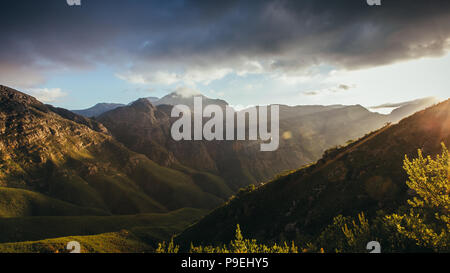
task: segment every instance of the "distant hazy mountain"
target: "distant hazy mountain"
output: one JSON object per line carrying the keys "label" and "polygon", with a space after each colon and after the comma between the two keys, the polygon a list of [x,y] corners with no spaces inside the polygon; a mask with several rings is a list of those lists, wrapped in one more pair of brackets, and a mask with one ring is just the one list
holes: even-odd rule
{"label": "distant hazy mountain", "polygon": [[392,122],[397,122],[399,121],[406,116],[412,115],[413,114],[419,109],[425,109],[425,108],[433,105],[438,103],[440,101],[433,97],[429,97],[427,98],[419,99],[407,102],[401,103],[401,105],[393,110],[390,114],[390,115]]}
{"label": "distant hazy mountain", "polygon": [[185,231],[177,238],[179,242],[196,244],[205,243],[227,242],[234,238],[235,225],[239,223],[247,237],[267,241],[291,240],[304,241],[318,235],[337,215],[354,216],[363,210],[368,217],[373,217],[378,209],[389,212],[405,203],[408,196],[406,184],[407,177],[402,167],[405,154],[411,158],[417,156],[417,149],[422,149],[424,154],[435,155],[441,151],[441,141],[450,147],[450,99],[439,104],[417,113],[394,125],[387,126],[356,141],[343,148],[330,150],[314,165],[299,169],[253,190],[243,191],[228,203],[219,208]]}
{"label": "distant hazy mountain", "polygon": [[99,103],[89,108],[81,110],[70,110],[73,112],[80,115],[87,117],[95,117],[103,113],[114,109],[118,107],[124,106],[124,104],[112,103]]}
{"label": "distant hazy mountain", "polygon": [[[125,106],[125,104],[117,103],[99,103],[89,108],[81,110],[70,110],[73,112],[77,114],[81,115],[85,117],[96,117],[106,112],[117,108],[123,106]],[[157,97],[146,97],[146,98],[149,102],[154,103],[158,101],[160,99]],[[127,105],[134,103],[132,102]]]}

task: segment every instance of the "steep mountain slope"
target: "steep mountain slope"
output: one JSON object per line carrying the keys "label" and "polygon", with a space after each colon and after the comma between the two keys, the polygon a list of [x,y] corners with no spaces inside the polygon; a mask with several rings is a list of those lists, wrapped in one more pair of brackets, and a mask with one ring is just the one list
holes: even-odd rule
{"label": "steep mountain slope", "polygon": [[[98,117],[97,120],[109,128],[114,137],[130,149],[141,153],[162,165],[180,171],[193,178],[194,183],[206,192],[213,194],[222,198],[227,198],[233,192],[221,177],[217,176],[217,167],[212,159],[210,158],[205,146],[197,142],[177,142],[172,139],[170,135],[170,113],[164,111],[165,106],[154,107],[147,99],[140,99],[127,106],[118,108],[108,112]],[[197,161],[197,165],[191,163]],[[187,166],[195,167],[193,169]],[[177,157],[173,154],[176,153]]]}
{"label": "steep mountain slope", "polygon": [[53,107],[52,105],[46,105],[47,108],[53,112],[58,114],[59,115],[64,118],[75,122],[81,124],[85,125],[91,129],[95,131],[109,135],[109,133],[107,129],[100,123],[94,120],[81,115],[75,113],[66,109],[57,107]]}
{"label": "steep mountain slope", "polygon": [[140,99],[127,106],[118,108],[100,115],[96,120],[104,124],[116,139],[123,143],[130,149],[144,154],[148,157],[162,165],[188,173],[194,177],[197,184],[205,189],[214,187],[220,196],[229,196],[232,191],[249,184],[249,179],[240,168],[236,169],[234,164],[229,163],[233,156],[233,142],[182,141],[178,142],[173,140],[170,134],[170,125],[176,120],[170,117],[172,106],[164,105],[154,106],[145,99]]}
{"label": "steep mountain slope", "polygon": [[235,227],[238,222],[248,237],[263,240],[278,240],[293,239],[305,241],[319,233],[338,214],[354,216],[361,211],[368,213],[369,217],[374,215],[375,211],[381,209],[389,211],[404,203],[409,194],[405,185],[406,175],[402,168],[404,155],[414,156],[419,148],[426,154],[434,155],[441,151],[441,141],[450,147],[450,99],[442,103],[419,112],[395,125],[389,125],[360,139],[343,148],[330,150],[314,165],[297,170],[253,190],[242,191],[233,199],[204,218],[200,222],[186,230],[178,237],[178,241],[186,243],[192,242],[205,243],[226,242],[233,238]]}
{"label": "steep mountain slope", "polygon": [[85,117],[95,117],[103,113],[114,109],[121,106],[124,106],[124,104],[112,103],[99,103],[89,108],[80,110],[70,110],[73,112],[77,114],[81,115]]}
{"label": "steep mountain slope", "polygon": [[[110,136],[101,124],[76,115],[66,110],[44,105],[33,97],[0,85],[0,187],[18,188],[36,192],[77,206],[95,209],[90,212],[99,215],[99,210],[104,214],[130,214],[146,212],[160,212],[185,207],[211,208],[221,203],[223,198],[203,191],[194,181],[190,175],[160,166],[143,155],[130,151]],[[47,210],[39,208],[39,202],[34,202],[33,212],[27,211],[25,215],[43,215],[39,212],[47,211],[48,215],[55,215]]]}
{"label": "steep mountain slope", "polygon": [[136,101],[127,106],[117,108],[104,114],[95,119],[108,127],[116,139],[123,143],[129,148],[135,151],[145,154],[150,158],[163,165],[168,166],[175,161],[175,157],[162,147],[166,141],[170,141],[170,135],[166,134],[170,131],[169,124],[169,117],[163,112],[156,109],[148,100],[144,98]]}

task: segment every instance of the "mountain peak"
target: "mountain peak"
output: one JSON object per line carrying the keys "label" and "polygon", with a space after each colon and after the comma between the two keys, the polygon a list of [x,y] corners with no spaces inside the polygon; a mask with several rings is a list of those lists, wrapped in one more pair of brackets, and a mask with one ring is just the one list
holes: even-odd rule
{"label": "mountain peak", "polygon": [[146,98],[149,102],[153,103],[159,100],[159,98],[157,97],[145,97],[145,100]]}
{"label": "mountain peak", "polygon": [[152,103],[146,98],[139,98],[139,99],[133,102],[132,102],[130,106],[141,110],[148,111],[150,109],[154,109],[154,107]]}
{"label": "mountain peak", "polygon": [[206,96],[200,93],[195,91],[189,92],[181,92],[177,90],[165,96],[158,100],[153,103],[155,105],[180,105],[178,104],[186,105],[192,109],[194,105],[194,97],[201,97],[203,105],[218,105],[223,108],[229,104],[226,101],[221,99],[213,99]]}
{"label": "mountain peak", "polygon": [[202,94],[198,92],[185,93],[181,93],[177,91],[174,91],[170,93],[161,98],[160,101],[164,101],[170,99],[179,100],[194,99],[192,98],[197,97],[208,98]]}

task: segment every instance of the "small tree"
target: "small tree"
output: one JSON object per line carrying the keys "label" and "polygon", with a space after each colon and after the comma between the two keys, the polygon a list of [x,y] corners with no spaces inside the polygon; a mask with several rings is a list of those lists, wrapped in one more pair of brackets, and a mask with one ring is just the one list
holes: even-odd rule
{"label": "small tree", "polygon": [[241,232],[240,226],[241,225],[237,224],[235,235],[235,240],[233,240],[230,244],[230,249],[232,253],[246,253],[248,252],[246,244]]}
{"label": "small tree", "polygon": [[406,183],[417,195],[408,201],[410,208],[409,213],[401,215],[395,214],[386,217],[386,220],[396,227],[397,231],[408,238],[415,240],[418,245],[438,251],[449,251],[450,239],[450,200],[449,195],[450,191],[449,172],[449,154],[446,146],[442,143],[442,154],[433,159],[430,156],[424,157],[421,150],[418,150],[418,157],[412,160],[412,161],[405,155],[404,168],[407,173],[409,178]]}
{"label": "small tree", "polygon": [[158,248],[154,251],[157,253],[178,253],[179,251],[179,246],[174,244],[173,240],[173,236],[171,239],[171,240],[167,246],[166,247],[166,243],[164,240],[162,243],[158,243]]}

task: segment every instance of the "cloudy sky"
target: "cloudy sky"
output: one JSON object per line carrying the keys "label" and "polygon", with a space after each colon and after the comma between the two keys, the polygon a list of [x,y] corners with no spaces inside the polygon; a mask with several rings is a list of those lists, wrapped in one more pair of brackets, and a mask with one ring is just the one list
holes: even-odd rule
{"label": "cloudy sky", "polygon": [[249,105],[276,103],[291,104],[360,104],[368,106],[405,101],[423,97],[434,96],[444,99],[450,97],[450,0],[381,0],[382,6],[370,6],[363,0],[232,1],[149,1],[81,0],[81,6],[69,6],[65,0],[28,1],[24,0],[10,0],[1,2],[0,47],[0,84],[7,85],[33,95],[48,103],[71,109],[86,108],[98,102],[116,102],[127,103],[140,97],[155,96],[160,97],[174,90],[196,90],[208,96],[221,98],[233,105]]}

